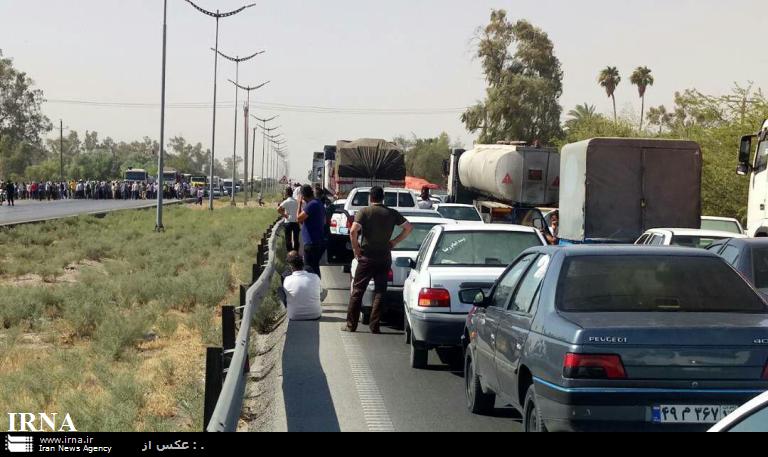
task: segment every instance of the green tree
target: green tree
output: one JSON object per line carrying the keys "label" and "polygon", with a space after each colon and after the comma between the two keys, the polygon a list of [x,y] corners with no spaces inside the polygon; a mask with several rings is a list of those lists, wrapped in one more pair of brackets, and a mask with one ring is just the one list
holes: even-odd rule
{"label": "green tree", "polygon": [[[408,175],[424,179],[430,182],[441,186],[445,184],[445,178],[443,175],[443,161],[450,157],[451,145],[451,141],[448,133],[442,133],[439,137],[422,139],[414,138],[408,141],[409,147],[406,151],[406,167]],[[398,139],[394,140],[398,145]]]}
{"label": "green tree", "polygon": [[648,87],[654,85],[655,80],[652,75],[652,71],[647,67],[638,67],[632,74],[629,81],[638,88],[639,95],[641,99],[641,106],[640,129],[642,132],[643,128],[643,124],[645,109],[645,96]]}
{"label": "green tree", "polygon": [[578,105],[567,113],[569,117],[566,121],[565,124],[566,129],[571,129],[586,122],[588,122],[598,116],[595,105],[584,104]]}
{"label": "green tree", "polygon": [[652,107],[649,109],[647,114],[648,122],[651,125],[658,126],[659,128],[658,134],[661,135],[664,129],[668,127],[672,123],[673,118],[672,114],[668,112],[666,106],[661,105],[658,107]]}
{"label": "green tree", "polygon": [[485,100],[468,109],[462,116],[462,120],[468,130],[473,133],[480,131],[479,142],[492,143],[501,140],[521,140],[531,143],[538,141],[545,143],[552,142],[561,136],[560,118],[562,111],[559,100],[563,92],[561,63],[554,53],[554,45],[545,32],[523,19],[513,23],[508,20],[506,10],[492,10],[490,24],[480,31],[477,56],[481,61],[488,86]]}
{"label": "green tree", "polygon": [[613,103],[614,121],[618,122],[618,117],[616,105],[615,92],[621,81],[621,77],[619,71],[616,67],[612,67],[608,66],[600,72],[598,79],[600,86],[604,88],[609,98],[611,98]]}

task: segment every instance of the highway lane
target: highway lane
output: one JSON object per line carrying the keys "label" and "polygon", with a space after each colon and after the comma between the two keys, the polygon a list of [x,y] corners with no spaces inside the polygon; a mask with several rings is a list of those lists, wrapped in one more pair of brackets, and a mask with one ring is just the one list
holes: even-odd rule
{"label": "highway lane", "polygon": [[[156,201],[139,200],[135,201],[129,200],[76,200],[44,201],[42,202],[25,200],[17,201],[15,207],[4,206],[0,207],[0,226],[56,219],[80,215],[115,211],[120,210],[156,207]],[[172,204],[176,201],[167,201],[166,204]]]}

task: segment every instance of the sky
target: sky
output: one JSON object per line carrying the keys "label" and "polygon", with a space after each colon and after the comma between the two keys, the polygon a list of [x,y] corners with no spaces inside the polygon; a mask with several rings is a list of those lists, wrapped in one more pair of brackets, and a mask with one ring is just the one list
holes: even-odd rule
{"label": "sky", "polygon": [[[476,138],[465,130],[459,118],[463,108],[485,97],[485,84],[474,42],[478,28],[488,23],[491,9],[507,9],[510,19],[527,19],[548,33],[565,72],[562,102],[565,112],[584,101],[608,114],[612,105],[596,81],[600,68],[616,65],[625,77],[616,94],[620,111],[640,112],[637,89],[629,84],[629,75],[636,66],[650,66],[657,81],[647,94],[647,105],[671,104],[674,92],[694,87],[708,94],[725,94],[736,82],[768,88],[768,52],[765,32],[768,28],[768,4],[763,0],[431,0],[326,0],[322,1],[262,0],[254,7],[220,22],[219,50],[230,55],[247,55],[263,50],[267,52],[240,66],[240,82],[246,85],[270,84],[252,94],[252,113],[260,117],[281,116],[276,122],[287,141],[292,179],[306,180],[313,152],[340,139],[391,138],[399,135],[433,137],[444,131],[467,146]],[[90,130],[119,141],[133,141],[147,136],[159,140],[162,24],[162,0],[0,0],[0,49],[35,80],[48,100],[43,110],[53,120],[81,133]],[[185,0],[168,0],[167,138],[180,135],[207,148],[211,146],[215,20],[197,12]],[[216,158],[231,157],[233,151],[235,108],[234,63],[219,60]],[[202,8],[233,10],[252,0],[196,0]],[[242,154],[242,112],[238,116],[238,155]],[[61,103],[73,101],[122,104],[118,107]]]}

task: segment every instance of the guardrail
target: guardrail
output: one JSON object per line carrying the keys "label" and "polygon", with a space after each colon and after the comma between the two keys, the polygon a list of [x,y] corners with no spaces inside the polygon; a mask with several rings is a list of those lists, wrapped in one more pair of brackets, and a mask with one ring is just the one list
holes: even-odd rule
{"label": "guardrail", "polygon": [[276,257],[277,237],[284,227],[278,220],[262,238],[257,253],[257,261],[253,268],[253,283],[248,289],[241,285],[240,296],[240,328],[235,337],[236,317],[236,308],[229,306],[222,309],[222,325],[223,347],[208,348],[206,360],[204,430],[208,432],[232,432],[236,431],[241,414],[248,374],[250,370],[248,351],[253,317],[257,309],[270,291],[273,276],[276,271],[275,265]]}

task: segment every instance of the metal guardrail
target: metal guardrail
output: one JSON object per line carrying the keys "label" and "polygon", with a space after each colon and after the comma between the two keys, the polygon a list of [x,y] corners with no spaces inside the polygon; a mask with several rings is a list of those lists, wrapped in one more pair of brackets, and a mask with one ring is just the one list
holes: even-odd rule
{"label": "metal guardrail", "polygon": [[222,314],[223,324],[223,348],[208,348],[206,369],[205,418],[205,432],[232,432],[236,431],[241,414],[247,380],[247,375],[250,369],[248,351],[253,317],[259,306],[270,291],[273,276],[276,271],[275,263],[276,259],[277,239],[284,226],[278,222],[272,226],[266,248],[264,244],[267,237],[263,238],[259,248],[253,276],[255,281],[247,291],[241,290],[241,325],[235,340],[234,333],[234,308],[226,308]]}

